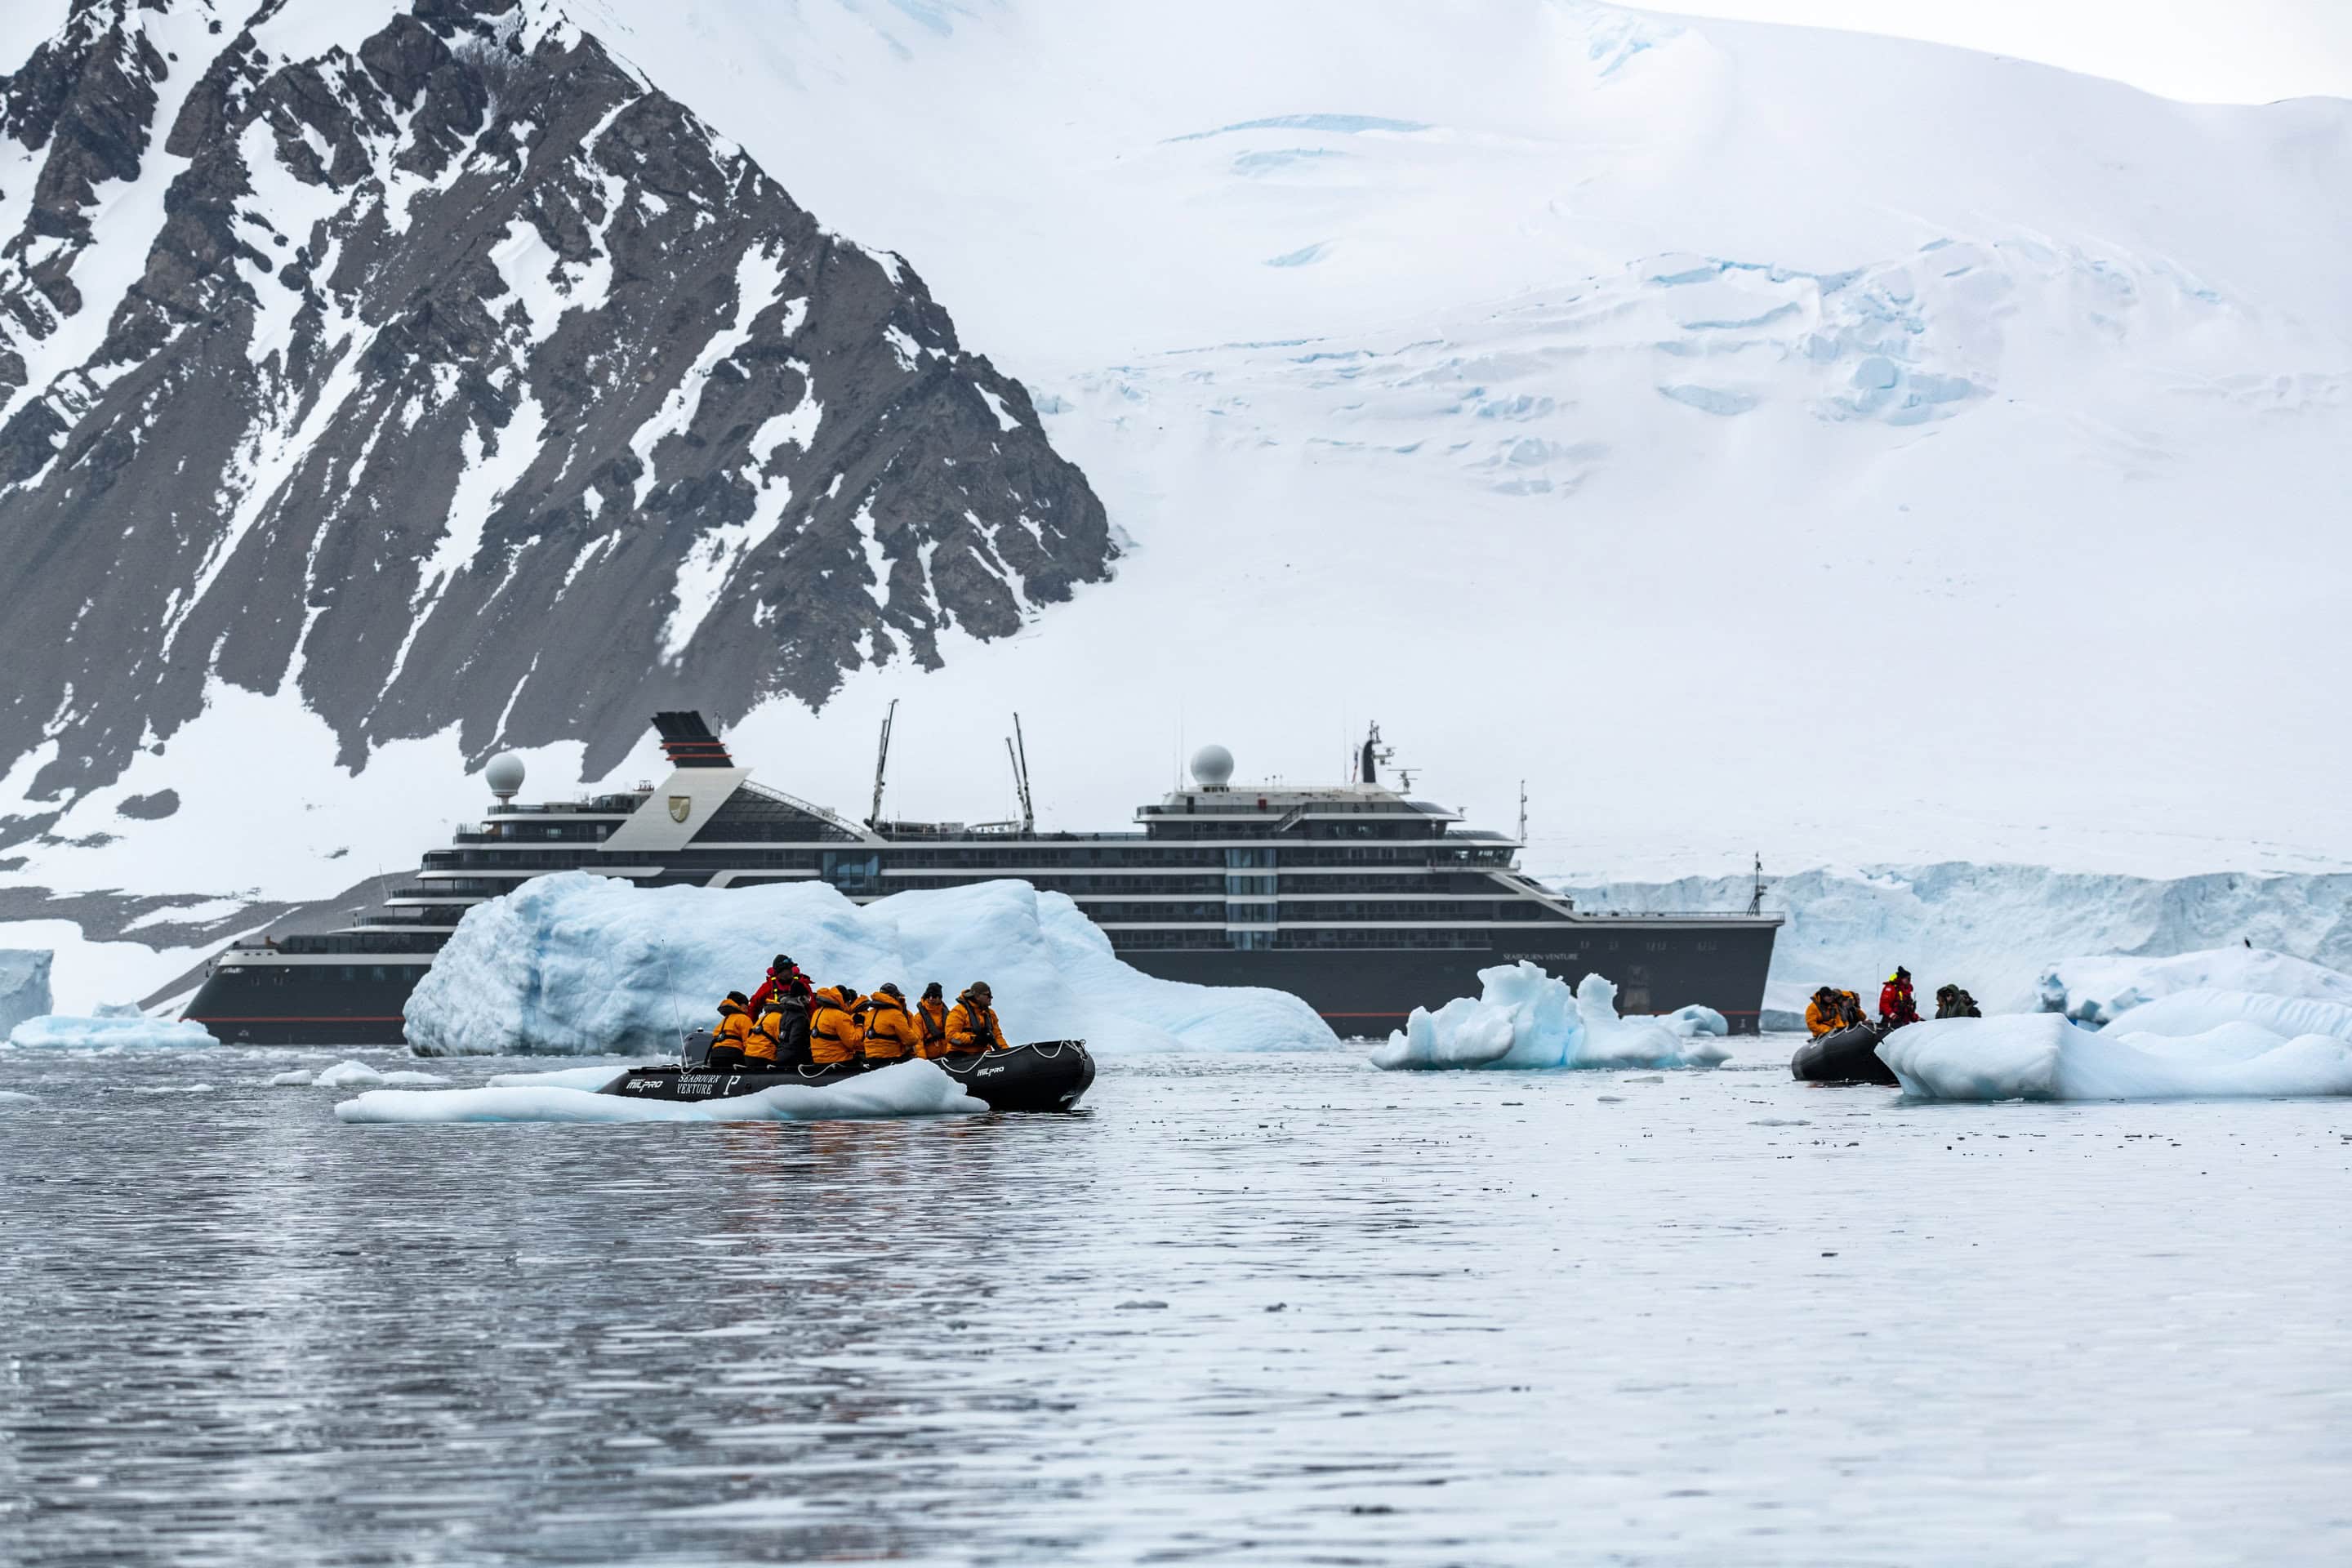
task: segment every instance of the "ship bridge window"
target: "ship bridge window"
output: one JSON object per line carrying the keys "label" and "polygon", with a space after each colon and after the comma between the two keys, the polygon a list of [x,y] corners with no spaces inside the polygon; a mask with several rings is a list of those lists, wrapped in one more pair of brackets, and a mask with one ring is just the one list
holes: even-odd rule
{"label": "ship bridge window", "polygon": [[878,891],[880,856],[872,852],[824,851],[822,857],[821,877],[845,893]]}

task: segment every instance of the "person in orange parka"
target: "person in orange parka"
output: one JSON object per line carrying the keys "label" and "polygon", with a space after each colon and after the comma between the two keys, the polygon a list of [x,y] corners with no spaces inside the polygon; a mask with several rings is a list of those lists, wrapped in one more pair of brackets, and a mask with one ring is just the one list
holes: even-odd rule
{"label": "person in orange parka", "polygon": [[1908,969],[1898,967],[1883,987],[1879,1004],[1881,1026],[1890,1028],[1899,1027],[1920,1021]]}
{"label": "person in orange parka", "polygon": [[819,1066],[850,1065],[860,1062],[865,1034],[856,1011],[859,997],[854,988],[845,985],[815,991],[811,1024],[811,1061]]}
{"label": "person in orange parka", "polygon": [[950,1052],[978,1052],[1010,1049],[992,1007],[992,993],[986,982],[975,982],[960,995],[956,1005],[948,1015],[946,1025],[947,1042]]}
{"label": "person in orange parka", "polygon": [[921,1041],[917,1053],[927,1059],[944,1056],[947,1052],[946,1021],[948,1011],[943,996],[943,988],[940,983],[934,981],[928,984],[914,1011],[921,1034]]}
{"label": "person in orange parka", "polygon": [[869,1065],[880,1065],[920,1056],[922,1028],[908,1010],[901,990],[895,983],[886,983],[859,1005],[866,1059]]}
{"label": "person in orange parka", "polygon": [[714,1026],[705,1060],[709,1068],[721,1069],[738,1068],[744,1062],[754,1026],[748,1012],[748,1001],[742,993],[734,990],[719,1004],[719,1020]]}

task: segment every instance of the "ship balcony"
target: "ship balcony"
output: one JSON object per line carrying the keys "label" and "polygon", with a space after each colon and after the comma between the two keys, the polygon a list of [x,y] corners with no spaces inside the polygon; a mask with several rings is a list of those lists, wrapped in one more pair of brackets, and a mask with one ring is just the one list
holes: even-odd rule
{"label": "ship balcony", "polygon": [[375,911],[361,915],[349,926],[342,928],[345,931],[434,931],[446,933],[455,929],[456,920],[439,910],[419,910],[398,914]]}
{"label": "ship balcony", "polygon": [[509,884],[480,879],[451,877],[436,879],[430,882],[395,887],[383,900],[388,905],[421,903],[454,903],[476,901],[482,898],[497,896],[510,889]]}

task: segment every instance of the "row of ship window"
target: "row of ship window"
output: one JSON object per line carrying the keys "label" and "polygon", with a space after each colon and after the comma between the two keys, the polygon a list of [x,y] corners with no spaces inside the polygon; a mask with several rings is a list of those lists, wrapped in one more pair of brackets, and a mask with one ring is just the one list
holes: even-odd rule
{"label": "row of ship window", "polygon": [[1460,929],[1407,928],[1384,930],[1368,928],[1265,931],[1131,931],[1113,929],[1107,932],[1116,952],[1223,951],[1289,951],[1337,949],[1489,950],[1495,943],[1486,931]]}
{"label": "row of ship window", "polygon": [[1405,900],[1370,902],[1338,900],[1304,902],[1169,901],[1087,901],[1084,907],[1088,917],[1098,922],[1166,921],[1174,922],[1208,921],[1239,924],[1347,921],[1386,921],[1441,920],[1527,921],[1567,918],[1539,904],[1496,901],[1468,903],[1454,901]]}
{"label": "row of ship window", "polygon": [[[1076,866],[1207,868],[1222,864],[1229,870],[1275,868],[1277,862],[1273,849],[1189,850],[1127,853],[1108,851],[1081,858],[1061,852],[1007,847],[981,850],[936,851],[889,856],[891,869],[918,872],[936,867],[1046,870]],[[880,875],[884,858],[876,852],[743,850],[704,847],[662,852],[663,864],[684,868],[750,866],[814,869],[829,878]],[[1286,848],[1279,860],[1280,868],[1387,864],[1483,869],[1505,868],[1510,860],[1508,849],[1393,849],[1349,847],[1314,849]],[[565,868],[586,863],[577,851],[505,847],[438,849],[425,853],[422,864],[429,869],[499,868]]]}

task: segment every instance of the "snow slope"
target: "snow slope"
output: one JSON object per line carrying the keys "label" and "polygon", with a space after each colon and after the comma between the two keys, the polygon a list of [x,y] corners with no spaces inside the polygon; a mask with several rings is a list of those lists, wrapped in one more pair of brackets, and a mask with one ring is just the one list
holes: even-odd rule
{"label": "snow slope", "polygon": [[[2336,260],[2352,221],[2352,105],[2315,100],[2253,110],[2192,108],[2042,67],[1882,38],[1646,16],[1570,3],[1097,5],[1070,0],[893,9],[581,0],[615,47],[658,77],[704,66],[680,90],[872,243],[905,251],[1026,384],[1137,547],[1114,586],[1034,633],[920,679],[852,679],[839,706],[870,721],[886,694],[908,697],[898,736],[911,774],[983,741],[1016,705],[1038,731],[1043,805],[1056,822],[1115,821],[1182,728],[1234,746],[1244,774],[1333,775],[1352,723],[1381,716],[1446,800],[1503,823],[1528,776],[1545,860],[1619,874],[1723,862],[1762,844],[1796,864],[1938,855],[2149,873],[2343,865],[2352,833],[2324,782],[2352,742],[2311,728],[2298,672],[2344,668],[2347,633],[2333,609],[2352,542],[2312,520],[2352,486],[2352,303]],[[754,721],[769,754],[806,754],[839,725],[834,710]],[[859,754],[802,778],[819,796],[855,798]],[[2305,768],[2219,737],[2293,733]]]}
{"label": "snow slope", "polygon": [[[2000,861],[2169,879],[2223,868],[2322,873],[2352,864],[2352,826],[2334,797],[2352,738],[2310,720],[2311,680],[2347,666],[2341,599],[2352,533],[2314,524],[2352,489],[2352,300],[2339,262],[2352,223],[2352,107],[2337,100],[2197,109],[2043,67],[1882,38],[1645,16],[1565,0],[1297,0],[1281,6],[1067,0],[776,7],[750,0],[571,0],[572,15],[848,236],[912,261],[963,330],[1031,391],[1055,448],[1079,462],[1130,549],[1114,581],[998,643],[942,634],[943,670],[861,670],[820,713],[779,702],[736,728],[737,752],[803,796],[861,803],[881,705],[901,696],[892,809],[967,820],[1005,814],[992,759],[1009,709],[1024,711],[1046,826],[1119,823],[1190,742],[1225,741],[1248,776],[1339,777],[1361,721],[1380,717],[1435,797],[1507,826],[1524,777],[1534,803],[1533,869],[1622,879],[1735,866],[1759,847],[1780,866]],[[222,809],[128,824],[96,804],[69,812],[36,851],[45,886],[133,886],[194,855]],[[2065,953],[2139,947],[2080,938],[2089,886],[2051,881],[2050,940],[1984,929],[1950,950],[1990,1005]],[[334,847],[399,867],[477,803],[450,773],[408,788]],[[307,753],[282,787],[310,799],[354,786]],[[1860,939],[1823,954],[1848,984],[1884,958]],[[320,879],[315,864],[254,864],[239,888]],[[177,735],[141,766],[191,768]]]}

